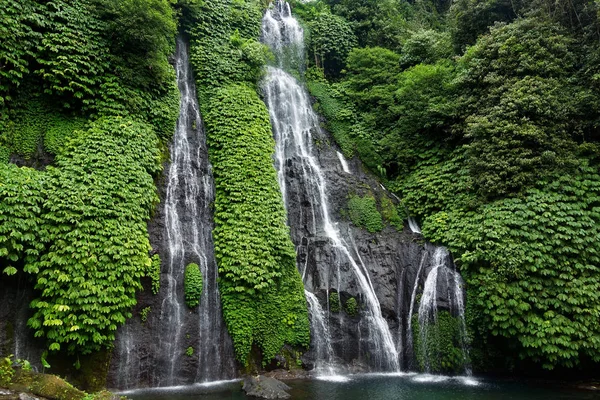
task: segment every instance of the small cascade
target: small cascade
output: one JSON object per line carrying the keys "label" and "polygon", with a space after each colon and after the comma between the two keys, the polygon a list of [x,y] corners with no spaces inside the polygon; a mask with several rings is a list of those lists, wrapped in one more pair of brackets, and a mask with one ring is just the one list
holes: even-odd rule
{"label": "small cascade", "polygon": [[412,233],[421,234],[421,231],[419,226],[415,219],[411,216],[408,216],[408,220],[409,228],[410,229]]}
{"label": "small cascade", "polygon": [[[232,345],[222,320],[221,305],[217,284],[217,269],[212,238],[213,226],[211,204],[214,199],[214,186],[194,82],[189,62],[187,44],[179,37],[177,41],[176,64],[177,80],[180,93],[180,113],[170,148],[171,162],[168,168],[166,193],[164,204],[164,247],[161,254],[163,266],[160,292],[157,299],[152,298],[157,310],[151,312],[149,322],[150,338],[141,335],[138,328],[129,323],[122,329],[118,338],[118,374],[115,379],[118,388],[131,388],[146,382],[152,386],[170,386],[198,382],[206,382],[234,378],[235,374]],[[184,300],[184,275],[186,266],[191,263],[199,265],[203,278],[203,288],[199,308],[190,311]],[[186,355],[186,349],[192,353]]]}
{"label": "small cascade", "polygon": [[[407,343],[407,348],[412,352],[414,346],[412,326],[412,317],[416,300],[416,297],[419,285],[421,273],[428,257],[428,252],[423,252],[415,278],[414,283],[411,294],[410,301],[408,317],[407,326]],[[415,358],[413,353],[412,355],[411,359]]]}
{"label": "small cascade", "polygon": [[343,172],[348,173],[350,173],[349,167],[347,162],[345,158],[341,152],[337,151],[336,153],[342,167]]}
{"label": "small cascade", "polygon": [[[308,93],[290,74],[284,71],[281,67],[289,67],[288,59],[298,60],[303,58],[303,35],[296,20],[291,15],[289,5],[282,1],[278,1],[273,8],[266,11],[263,21],[263,40],[276,54],[279,67],[268,67],[263,89],[267,106],[269,110],[276,143],[275,163],[283,198],[289,213],[290,189],[309,199],[308,229],[313,236],[318,235],[330,243],[332,251],[328,256],[335,262],[329,268],[328,276],[339,275],[340,265],[344,265],[356,281],[360,292],[362,305],[361,320],[368,322],[367,337],[361,336],[361,344],[365,346],[364,353],[368,354],[370,366],[376,370],[399,371],[399,358],[389,326],[385,320],[368,271],[350,237],[343,235],[332,217],[325,174],[313,152],[313,132],[320,133],[319,119],[312,109]],[[309,283],[305,281],[305,289],[313,295]],[[311,306],[311,314],[317,313],[317,308]],[[311,315],[313,321],[319,320],[319,316]],[[290,58],[290,52],[297,53]],[[312,331],[313,339],[317,333]],[[312,297],[308,296],[309,305]]]}
{"label": "small cascade", "polygon": [[318,375],[325,376],[335,376],[339,373],[333,359],[334,355],[333,349],[331,343],[331,337],[328,324],[327,315],[321,306],[317,297],[309,291],[305,290],[305,294],[308,304],[312,336],[312,346],[316,349],[317,363],[315,367],[315,371]]}
{"label": "small cascade", "polygon": [[[462,281],[450,257],[448,250],[444,247],[437,247],[434,252],[430,270],[425,281],[418,311],[419,333],[419,350],[425,372],[432,372],[432,364],[435,358],[440,357],[435,348],[435,343],[430,343],[431,337],[435,334],[434,330],[438,329],[438,315],[440,307],[440,301],[448,301],[447,308],[452,317],[458,319],[458,328],[459,344],[462,350],[463,366],[467,375],[471,375],[468,363],[464,302],[464,294],[462,286]],[[412,303],[409,315],[409,322],[412,315]],[[418,286],[418,275],[414,287]],[[446,289],[440,292],[440,288]],[[417,292],[415,288],[413,295]]]}

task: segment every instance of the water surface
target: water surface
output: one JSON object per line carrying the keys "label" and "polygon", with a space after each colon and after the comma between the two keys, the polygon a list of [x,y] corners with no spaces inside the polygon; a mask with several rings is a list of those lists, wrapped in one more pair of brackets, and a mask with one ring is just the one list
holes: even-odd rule
{"label": "water surface", "polygon": [[[600,400],[600,393],[575,389],[567,386],[534,382],[495,381],[462,377],[449,377],[434,375],[412,374],[374,374],[371,375],[350,376],[348,382],[336,382],[316,379],[310,380],[285,381],[293,389],[289,391],[292,400],[462,400]],[[189,400],[193,399],[204,400],[241,400],[250,399],[243,394],[240,382],[229,381],[214,385],[200,385],[135,391],[122,393],[135,400]]]}

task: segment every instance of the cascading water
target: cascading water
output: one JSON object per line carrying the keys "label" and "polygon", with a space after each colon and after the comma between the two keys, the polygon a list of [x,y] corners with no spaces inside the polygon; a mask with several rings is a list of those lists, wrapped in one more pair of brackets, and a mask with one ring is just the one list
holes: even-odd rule
{"label": "cascading water", "polygon": [[[146,344],[140,342],[140,337],[134,326],[126,325],[118,341],[120,361],[116,378],[117,386],[121,388],[130,388],[141,383],[140,371],[148,369],[152,371],[147,379],[152,386],[171,386],[185,383],[214,381],[235,377],[232,345],[223,323],[217,281],[217,269],[212,238],[212,217],[211,204],[214,199],[214,186],[194,82],[189,63],[187,44],[179,37],[177,43],[176,64],[177,80],[180,93],[180,113],[170,148],[171,162],[169,167],[164,209],[164,228],[165,246],[162,256],[164,266],[160,292],[159,315],[152,333],[152,349],[138,350]],[[199,307],[194,310],[187,309],[184,299],[184,276],[186,265],[197,263],[203,276],[203,288]],[[191,347],[192,357],[185,351]],[[155,366],[148,366],[149,359]]]}
{"label": "cascading water", "polygon": [[[438,301],[439,297],[448,299],[448,310],[459,319],[459,331],[464,368],[467,375],[471,374],[468,364],[468,359],[466,341],[466,327],[465,323],[463,293],[460,276],[452,263],[448,250],[443,247],[437,247],[433,255],[433,261],[431,265],[431,269],[426,278],[418,311],[419,332],[421,353],[425,371],[431,372],[432,355],[429,350],[430,330],[436,328],[439,306]],[[438,286],[446,287],[447,293],[438,293]],[[412,305],[408,316],[412,316]],[[416,290],[418,278],[414,285]],[[439,280],[445,278],[445,283]]]}
{"label": "cascading water", "polygon": [[[400,370],[399,357],[388,325],[384,317],[367,269],[355,247],[350,245],[351,238],[343,236],[331,215],[327,192],[327,182],[317,159],[313,153],[313,141],[312,132],[320,132],[318,117],[312,110],[308,94],[293,77],[282,69],[294,64],[288,60],[303,60],[303,35],[298,23],[291,15],[289,6],[286,2],[278,1],[275,6],[267,11],[263,19],[263,40],[276,54],[279,67],[268,67],[263,89],[267,106],[269,110],[276,143],[275,163],[283,198],[287,208],[291,195],[287,187],[294,185],[294,191],[302,191],[303,196],[310,199],[310,216],[306,216],[312,234],[318,233],[330,243],[334,254],[328,255],[337,263],[330,266],[331,274],[339,274],[341,264],[347,265],[357,282],[362,301],[361,320],[368,322],[367,336],[360,339],[366,345],[365,353],[369,354],[371,367],[377,370],[396,371]],[[322,314],[313,303],[316,298],[310,289],[310,284],[305,281],[305,285],[311,313],[312,337],[320,333],[327,334],[328,329],[321,329],[322,321]],[[323,365],[329,364],[327,368],[333,368],[330,363],[332,358],[329,354],[326,359],[317,358],[316,367],[320,373],[333,373],[334,370],[324,371]],[[287,180],[290,175],[300,182]]]}

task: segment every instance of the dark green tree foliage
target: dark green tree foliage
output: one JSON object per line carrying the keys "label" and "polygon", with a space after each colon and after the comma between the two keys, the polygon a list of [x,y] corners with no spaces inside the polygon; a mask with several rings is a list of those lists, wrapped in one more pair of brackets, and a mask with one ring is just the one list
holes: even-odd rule
{"label": "dark green tree foliage", "polygon": [[199,305],[203,288],[203,281],[202,274],[198,265],[199,264],[191,263],[186,266],[184,279],[185,297],[186,304],[189,308],[194,309]]}
{"label": "dark green tree foliage", "polygon": [[28,323],[38,337],[45,337],[50,344],[50,350],[58,350],[62,347],[83,354],[111,345],[117,327],[131,317],[130,308],[136,304],[135,294],[141,287],[140,278],[146,274],[151,261],[147,253],[150,249],[146,223],[158,198],[152,177],[161,169],[157,137],[150,126],[120,118],[97,120],[87,131],[71,143],[71,147],[56,159],[56,168],[49,167],[45,173],[45,183],[41,192],[44,199],[38,233],[39,239],[47,248],[40,258],[26,265],[26,270],[37,274],[36,288],[40,296],[30,304],[36,312]]}
{"label": "dark green tree foliage", "polygon": [[439,32],[429,29],[422,29],[411,34],[402,47],[402,55],[400,59],[400,63],[404,68],[416,65],[421,63],[426,64],[433,64],[440,60],[445,59],[451,56],[452,52],[450,44],[450,36],[445,32]]}
{"label": "dark green tree foliage", "polygon": [[488,32],[490,26],[493,26],[495,22],[509,22],[515,19],[522,7],[522,0],[458,0],[453,2],[450,10],[449,17],[452,29],[453,42],[456,50],[460,51],[464,50],[467,46],[475,44],[478,37]]}
{"label": "dark green tree foliage", "polygon": [[352,30],[346,20],[338,16],[328,13],[322,13],[308,24],[310,31],[310,37],[309,50],[312,54],[311,60],[314,58],[316,65],[324,69],[326,75],[334,77],[338,76],[345,64],[346,59],[351,49],[356,46],[356,39]]}
{"label": "dark green tree foliage", "polygon": [[474,306],[481,311],[481,319],[476,322],[488,327],[491,333],[520,341],[520,356],[543,363],[548,369],[556,365],[571,367],[579,363],[583,356],[600,362],[599,352],[600,320],[596,317],[600,311],[600,248],[597,240],[600,223],[600,177],[595,167],[582,166],[573,174],[552,177],[549,181],[542,181],[519,198],[509,198],[486,204],[473,211],[458,210],[433,214],[423,222],[423,231],[426,236],[449,245],[454,254],[460,254],[461,269],[466,275],[468,290],[475,290]]}
{"label": "dark green tree foliage", "polygon": [[575,143],[570,135],[578,129],[571,117],[575,115],[579,106],[578,101],[586,98],[585,90],[570,83],[569,78],[574,72],[575,56],[569,49],[573,42],[558,27],[533,19],[525,19],[506,26],[495,27],[489,35],[484,37],[466,53],[461,62],[464,69],[461,76],[461,82],[467,109],[465,136],[472,141],[468,147],[471,173],[479,190],[486,196],[505,195],[531,185],[540,174],[550,173],[558,168],[565,169],[574,163],[572,156]]}
{"label": "dark green tree foliage", "polygon": [[308,347],[309,341],[309,323],[302,282],[296,267],[294,249],[285,220],[285,212],[272,159],[274,144],[268,111],[256,92],[257,80],[262,76],[267,53],[258,42],[262,13],[258,2],[220,0],[200,5],[196,10],[197,21],[189,27],[191,38],[191,60],[198,83],[216,189],[215,208],[215,254],[219,267],[219,284],[225,321],[233,340],[238,361],[247,364],[250,360],[250,351],[254,345],[262,351],[263,363],[269,362],[285,344]]}
{"label": "dark green tree foliage", "polygon": [[329,0],[328,3],[332,5],[332,9],[334,13],[343,17],[350,23],[357,37],[360,46],[380,46],[395,49],[400,49],[404,38],[409,29],[409,25],[408,20],[413,12],[411,5],[407,1],[387,0],[382,1],[366,0]]}

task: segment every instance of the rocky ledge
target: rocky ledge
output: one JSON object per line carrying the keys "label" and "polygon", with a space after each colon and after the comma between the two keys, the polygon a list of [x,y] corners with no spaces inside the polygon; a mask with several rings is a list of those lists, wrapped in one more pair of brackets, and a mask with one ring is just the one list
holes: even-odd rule
{"label": "rocky ledge", "polygon": [[289,386],[274,378],[266,376],[246,376],[243,381],[243,391],[250,397],[265,399],[287,399],[291,397],[287,390],[291,389]]}

